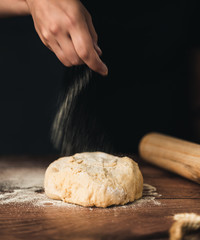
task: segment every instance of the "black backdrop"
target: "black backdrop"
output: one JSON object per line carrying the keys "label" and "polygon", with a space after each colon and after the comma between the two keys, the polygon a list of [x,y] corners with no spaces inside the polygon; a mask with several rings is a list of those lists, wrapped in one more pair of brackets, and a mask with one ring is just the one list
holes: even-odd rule
{"label": "black backdrop", "polygon": [[[156,130],[186,138],[189,137],[190,128],[188,120],[189,112],[187,94],[188,79],[187,72],[187,53],[192,47],[199,44],[199,28],[198,7],[195,1],[167,1],[162,3],[154,1],[143,1],[139,4],[129,5],[125,2],[118,6],[113,5],[109,6],[101,1],[97,3],[85,1],[87,6],[92,14],[99,37],[99,42],[103,52],[103,58],[110,68],[110,79],[105,86],[111,92],[114,83],[121,90],[134,88],[134,94],[127,98],[129,102],[134,101],[135,105],[124,109],[123,104],[115,112],[126,114],[125,110],[133,114],[129,119],[129,123],[138,126],[131,131],[124,125],[126,130],[120,129],[122,138],[128,134],[130,138],[136,131],[136,138],[131,140],[136,144],[141,136],[146,132]],[[56,104],[59,87],[64,75],[65,68],[57,59],[41,42],[34,29],[31,17],[17,17],[19,18],[0,19],[0,69],[1,73],[0,78],[0,154],[11,154],[30,153],[35,154],[56,153],[50,141],[50,127],[56,108]],[[130,151],[131,145],[124,150]],[[116,100],[118,91],[114,93]],[[107,77],[103,82],[108,81]],[[154,3],[149,6],[149,2]]]}
{"label": "black backdrop", "polygon": [[31,17],[18,17],[20,18],[0,19],[0,27],[1,31],[0,36],[0,119],[0,154],[13,153],[50,153],[54,151],[49,139],[49,131],[56,104],[59,84],[63,76],[64,67],[56,58],[41,42],[34,29]]}

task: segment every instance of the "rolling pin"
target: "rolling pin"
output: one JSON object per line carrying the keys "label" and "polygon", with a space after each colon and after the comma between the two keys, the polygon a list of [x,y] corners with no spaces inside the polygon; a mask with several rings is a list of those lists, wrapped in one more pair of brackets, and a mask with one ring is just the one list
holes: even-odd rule
{"label": "rolling pin", "polygon": [[173,172],[200,184],[200,145],[198,144],[183,140],[173,137],[158,133],[149,133],[144,136],[141,140],[139,144],[139,154],[141,158],[152,164]]}

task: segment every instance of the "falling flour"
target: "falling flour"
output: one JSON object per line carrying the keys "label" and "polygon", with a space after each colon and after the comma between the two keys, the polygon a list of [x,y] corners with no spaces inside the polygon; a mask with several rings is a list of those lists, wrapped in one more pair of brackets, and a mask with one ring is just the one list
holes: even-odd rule
{"label": "falling flour", "polygon": [[[43,183],[45,168],[28,166],[29,167],[19,167],[21,166],[16,167],[4,166],[1,162],[0,167],[0,205],[9,204],[30,204],[36,207],[54,206],[70,208],[83,208],[80,206],[66,203],[62,201],[49,199],[44,192]],[[160,205],[160,202],[154,198],[161,196],[156,192],[156,188],[148,184],[144,184],[143,193],[143,197],[138,200],[123,206],[115,206],[108,209],[117,208],[135,208],[140,207],[146,205]]]}

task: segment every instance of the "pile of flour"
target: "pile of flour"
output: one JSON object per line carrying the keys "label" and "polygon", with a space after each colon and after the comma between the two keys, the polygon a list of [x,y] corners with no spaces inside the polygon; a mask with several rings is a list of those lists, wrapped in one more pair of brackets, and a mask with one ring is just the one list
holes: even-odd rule
{"label": "pile of flour", "polygon": [[[9,169],[5,164],[1,162],[0,165],[0,205],[7,204],[31,204],[36,207],[55,206],[65,207],[70,208],[74,207],[79,208],[83,207],[71,204],[64,203],[63,201],[50,199],[44,194],[43,184],[45,169],[40,167],[35,166],[35,167],[31,166],[23,167],[18,166],[16,167],[9,166]],[[132,203],[128,204],[124,206],[117,206],[123,208],[134,208],[146,205],[147,204],[160,205],[160,202],[154,198],[161,196],[156,192],[156,188],[148,184],[144,184],[143,194],[142,198]]]}

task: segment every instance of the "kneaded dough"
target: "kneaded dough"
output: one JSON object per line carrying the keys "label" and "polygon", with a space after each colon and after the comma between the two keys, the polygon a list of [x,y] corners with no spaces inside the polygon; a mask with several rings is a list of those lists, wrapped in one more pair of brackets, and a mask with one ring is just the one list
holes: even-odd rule
{"label": "kneaded dough", "polygon": [[141,197],[143,188],[143,178],[138,166],[138,164],[128,157],[119,157],[101,152],[86,152],[82,153],[79,153],[69,157],[63,157],[50,164],[46,171],[44,183],[45,191],[47,196],[53,199],[59,199],[65,202],[72,203],[84,206],[89,206],[106,207],[112,205],[123,205],[129,202],[131,202]]}

